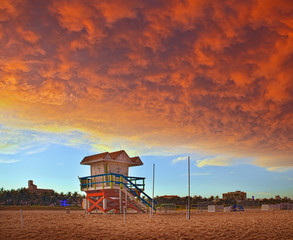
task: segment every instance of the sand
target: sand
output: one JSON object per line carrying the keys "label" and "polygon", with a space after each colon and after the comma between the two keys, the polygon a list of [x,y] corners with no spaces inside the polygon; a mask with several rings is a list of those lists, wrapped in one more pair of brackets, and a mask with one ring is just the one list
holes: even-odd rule
{"label": "sand", "polygon": [[125,225],[123,219],[123,215],[104,214],[91,214],[86,218],[84,212],[80,211],[71,211],[69,215],[65,211],[46,211],[22,211],[24,227],[21,227],[20,215],[20,211],[0,211],[0,239],[107,239],[293,239],[293,212],[282,211],[260,212],[254,211],[223,213],[214,213],[191,211],[191,221],[186,220],[185,212],[163,213],[157,213],[152,218],[147,214],[127,214]]}

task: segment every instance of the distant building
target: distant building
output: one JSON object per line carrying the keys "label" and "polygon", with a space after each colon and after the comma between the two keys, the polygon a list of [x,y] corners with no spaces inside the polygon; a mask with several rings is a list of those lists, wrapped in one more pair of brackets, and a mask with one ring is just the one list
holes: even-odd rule
{"label": "distant building", "polygon": [[233,199],[237,200],[246,199],[247,194],[246,192],[237,191],[233,192],[223,193],[222,196],[223,200],[229,199]]}
{"label": "distant building", "polygon": [[161,196],[158,197],[162,198],[169,199],[175,198],[179,198],[179,196],[177,195],[165,195]]}
{"label": "distant building", "polygon": [[28,183],[28,191],[32,193],[36,193],[37,195],[41,195],[43,193],[52,193],[55,191],[51,189],[39,189],[38,190],[37,185],[33,184],[33,180],[29,180]]}

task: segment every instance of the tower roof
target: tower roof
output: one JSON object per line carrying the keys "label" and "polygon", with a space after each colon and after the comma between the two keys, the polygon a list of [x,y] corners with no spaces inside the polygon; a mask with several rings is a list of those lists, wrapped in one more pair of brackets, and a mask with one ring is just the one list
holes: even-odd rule
{"label": "tower roof", "polygon": [[118,151],[114,152],[109,153],[109,154],[113,160],[117,159],[123,152],[128,156],[126,157],[129,157],[127,153],[123,150]]}
{"label": "tower roof", "polygon": [[87,156],[82,160],[80,164],[85,165],[90,165],[94,163],[101,162],[117,162],[127,164],[130,166],[136,166],[143,165],[143,164],[140,158],[137,156],[130,158],[127,153],[123,150],[119,150],[121,151],[109,152],[111,153],[107,152],[101,153],[89,156]]}

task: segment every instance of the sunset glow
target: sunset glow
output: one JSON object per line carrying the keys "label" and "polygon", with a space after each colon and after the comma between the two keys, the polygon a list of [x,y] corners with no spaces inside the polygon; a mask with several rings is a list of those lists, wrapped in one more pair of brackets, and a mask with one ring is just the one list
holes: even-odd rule
{"label": "sunset glow", "polygon": [[[293,151],[293,1],[256,0],[252,1],[192,1],[72,1],[2,0],[0,7],[0,165],[1,182],[5,188],[20,187],[30,178],[38,178],[50,186],[49,172],[47,177],[31,172],[12,184],[8,184],[5,179],[23,164],[29,166],[34,158],[41,167],[53,146],[58,146],[54,158],[50,160],[53,166],[66,165],[61,158],[69,148],[78,153],[69,162],[77,169],[74,173],[82,175],[89,169],[80,172],[79,162],[88,154],[124,149],[132,155],[139,155],[146,165],[160,162],[160,158],[167,159],[165,163],[170,167],[183,169],[178,174],[185,174],[185,157],[189,155],[194,163],[194,172],[203,171],[205,180],[211,173],[209,167],[216,167],[215,174],[228,167],[250,166],[265,174],[272,172],[271,179],[283,177],[285,189],[282,193],[272,188],[270,194],[286,194],[292,197]],[[193,189],[193,195],[206,194],[202,189]],[[52,187],[68,191],[57,183]],[[151,177],[145,172],[141,167],[139,174]],[[161,194],[178,194],[174,190]],[[226,186],[218,191],[233,190]],[[266,177],[262,184],[269,181]]]}

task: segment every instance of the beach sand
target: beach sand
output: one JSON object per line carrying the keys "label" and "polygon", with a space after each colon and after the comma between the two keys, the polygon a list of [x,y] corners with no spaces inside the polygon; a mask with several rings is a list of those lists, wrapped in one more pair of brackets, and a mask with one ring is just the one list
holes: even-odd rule
{"label": "beach sand", "polygon": [[224,213],[222,212],[214,213],[191,211],[191,221],[186,220],[186,215],[184,211],[171,213],[157,213],[151,219],[149,214],[126,214],[126,222],[124,225],[123,215],[115,214],[91,214],[86,218],[83,211],[71,211],[69,215],[65,211],[46,211],[22,211],[23,219],[23,227],[21,227],[20,215],[20,211],[0,211],[0,239],[107,239],[293,239],[293,212],[281,211],[262,212],[252,211]]}

